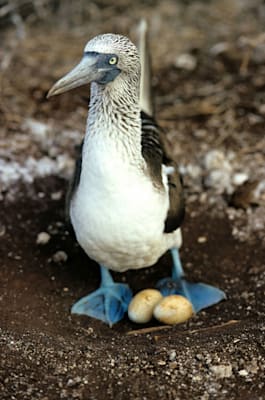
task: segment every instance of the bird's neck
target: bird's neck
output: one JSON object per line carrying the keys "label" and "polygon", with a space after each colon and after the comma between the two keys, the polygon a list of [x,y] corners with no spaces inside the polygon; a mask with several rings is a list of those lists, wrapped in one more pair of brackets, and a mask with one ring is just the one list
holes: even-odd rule
{"label": "bird's neck", "polygon": [[141,122],[139,102],[139,85],[134,82],[119,82],[115,80],[111,84],[104,86],[92,83],[91,88],[91,92],[90,103],[83,157],[85,156],[86,152],[93,141],[109,143],[117,148],[118,154],[130,163],[142,163],[143,160],[141,150]]}

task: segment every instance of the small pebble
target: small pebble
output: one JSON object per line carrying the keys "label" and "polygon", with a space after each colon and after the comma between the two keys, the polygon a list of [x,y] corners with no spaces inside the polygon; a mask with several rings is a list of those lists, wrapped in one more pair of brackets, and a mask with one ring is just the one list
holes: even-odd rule
{"label": "small pebble", "polygon": [[128,310],[128,315],[131,321],[135,322],[140,324],[149,322],[152,318],[154,308],[159,301],[163,298],[162,294],[157,290],[153,289],[146,289],[139,292],[134,296],[129,305]]}
{"label": "small pebble", "polygon": [[178,55],[175,60],[175,66],[178,68],[189,71],[193,71],[196,68],[197,64],[197,59],[192,55],[188,53],[185,53]]}
{"label": "small pebble", "polygon": [[241,185],[247,181],[249,177],[248,178],[248,174],[244,173],[235,173],[233,176],[232,180],[233,184],[237,186]]}
{"label": "small pebble", "polygon": [[61,200],[61,199],[63,195],[62,191],[57,191],[59,192],[55,192],[51,194],[51,199],[55,201]]}
{"label": "small pebble", "polygon": [[231,47],[230,43],[226,42],[220,42],[215,44],[210,48],[209,53],[214,56],[218,56],[220,54],[227,52],[230,48]]}
{"label": "small pebble", "polygon": [[40,245],[44,245],[48,243],[50,240],[51,236],[46,232],[40,232],[37,237],[36,243]]}
{"label": "small pebble", "polygon": [[174,361],[175,361],[177,354],[175,350],[171,350],[169,354],[169,360],[173,362]]}
{"label": "small pebble", "polygon": [[248,371],[245,369],[241,369],[243,370],[239,370],[238,373],[240,376],[245,377],[248,375]]}
{"label": "small pebble", "polygon": [[67,261],[68,257],[68,256],[65,252],[60,250],[61,251],[57,251],[52,257],[52,259],[54,262],[59,264]]}
{"label": "small pebble", "polygon": [[229,364],[219,365],[211,365],[210,367],[210,371],[215,374],[217,378],[221,379],[225,378],[229,378],[233,375],[232,366],[229,362]]}
{"label": "small pebble", "polygon": [[171,295],[165,297],[155,306],[153,314],[156,319],[161,322],[167,324],[172,325],[184,322],[191,318],[193,314],[193,309],[192,305],[189,300],[182,296],[178,295]]}
{"label": "small pebble", "polygon": [[207,237],[203,236],[201,236],[197,238],[197,242],[201,244],[207,242]]}

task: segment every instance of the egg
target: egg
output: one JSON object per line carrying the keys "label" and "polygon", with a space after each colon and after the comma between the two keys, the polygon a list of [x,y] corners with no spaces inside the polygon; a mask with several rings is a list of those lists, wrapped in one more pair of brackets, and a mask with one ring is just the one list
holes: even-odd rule
{"label": "egg", "polygon": [[132,299],[129,305],[128,310],[128,315],[131,321],[141,324],[149,322],[153,316],[153,312],[154,308],[157,304],[163,297],[159,291],[155,289],[146,289],[137,293]]}
{"label": "egg", "polygon": [[165,324],[172,325],[181,323],[186,321],[193,316],[193,309],[192,305],[190,301],[184,297],[180,295],[169,295],[160,300],[154,308],[153,313],[154,317],[159,321]]}

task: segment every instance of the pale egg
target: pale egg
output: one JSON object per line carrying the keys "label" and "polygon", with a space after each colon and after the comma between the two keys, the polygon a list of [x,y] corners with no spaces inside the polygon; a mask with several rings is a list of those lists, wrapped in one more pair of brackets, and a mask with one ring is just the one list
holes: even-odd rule
{"label": "pale egg", "polygon": [[170,295],[165,297],[154,307],[153,314],[156,319],[162,323],[172,325],[181,323],[186,321],[191,318],[194,313],[192,305],[190,301],[184,297],[180,295]]}
{"label": "pale egg", "polygon": [[131,321],[135,322],[140,324],[149,322],[153,316],[153,312],[154,308],[157,304],[163,297],[159,291],[155,289],[146,289],[137,293],[132,299],[129,305],[128,310],[128,315]]}

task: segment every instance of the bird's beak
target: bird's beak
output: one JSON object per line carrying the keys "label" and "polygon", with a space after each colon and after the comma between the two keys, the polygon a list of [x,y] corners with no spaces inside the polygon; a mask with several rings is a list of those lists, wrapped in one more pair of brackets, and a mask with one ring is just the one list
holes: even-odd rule
{"label": "bird's beak", "polygon": [[72,69],[69,73],[64,76],[54,84],[47,94],[47,98],[56,95],[60,94],[75,88],[89,83],[93,81],[98,79],[100,72],[96,66],[97,61],[97,57],[93,55],[88,55],[86,53],[78,65]]}

